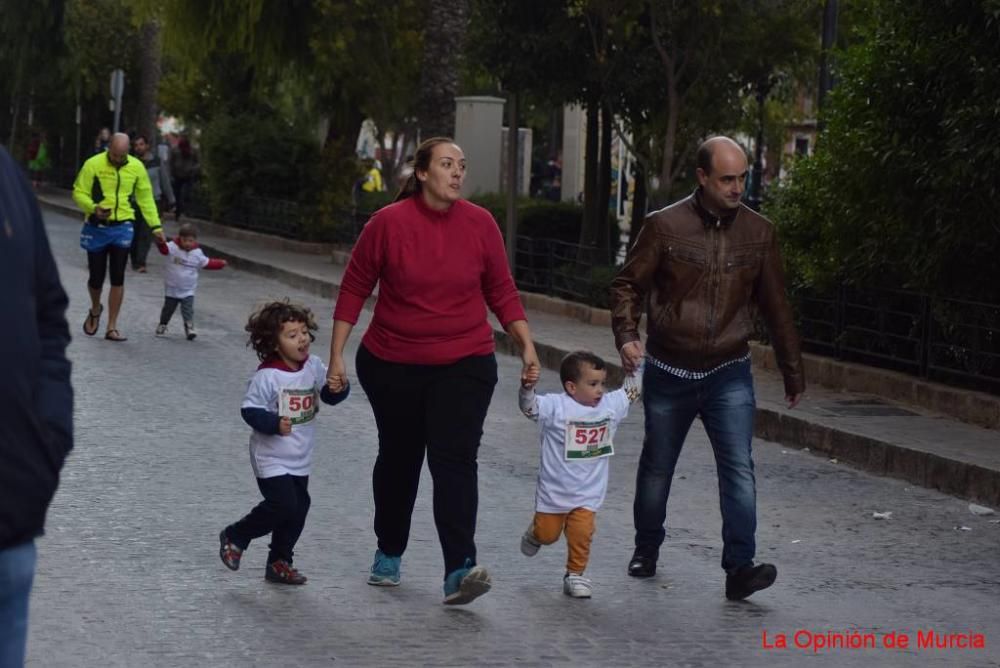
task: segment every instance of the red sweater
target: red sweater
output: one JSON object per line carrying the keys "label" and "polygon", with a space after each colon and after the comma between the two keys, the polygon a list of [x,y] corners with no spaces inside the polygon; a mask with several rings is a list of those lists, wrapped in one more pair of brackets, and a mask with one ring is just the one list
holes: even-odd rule
{"label": "red sweater", "polygon": [[335,305],[334,319],[355,324],[364,303],[379,283],[379,294],[371,323],[362,341],[372,354],[386,361],[413,364],[449,364],[467,356],[489,354],[495,350],[492,328],[487,319],[487,305],[505,329],[513,321],[527,319],[509,269],[500,230],[488,210],[459,199],[445,213],[429,209],[418,194],[379,210],[365,226],[353,250]]}

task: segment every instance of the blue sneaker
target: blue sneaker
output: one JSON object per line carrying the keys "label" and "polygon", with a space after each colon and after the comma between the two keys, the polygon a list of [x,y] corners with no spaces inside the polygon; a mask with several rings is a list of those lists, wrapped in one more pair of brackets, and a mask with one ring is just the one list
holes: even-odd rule
{"label": "blue sneaker", "polygon": [[491,586],[491,579],[486,569],[477,565],[472,565],[471,559],[466,559],[464,566],[449,573],[446,577],[444,583],[444,591],[445,597],[443,603],[450,605],[461,605],[469,603],[490,590]]}
{"label": "blue sneaker", "polygon": [[401,556],[393,557],[385,554],[377,548],[371,570],[367,583],[371,585],[380,586],[398,586],[400,583],[400,574]]}

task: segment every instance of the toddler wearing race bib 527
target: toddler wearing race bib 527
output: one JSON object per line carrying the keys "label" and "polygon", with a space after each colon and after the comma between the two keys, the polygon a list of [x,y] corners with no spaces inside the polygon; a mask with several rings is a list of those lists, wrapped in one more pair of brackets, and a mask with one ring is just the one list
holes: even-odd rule
{"label": "toddler wearing race bib 527", "polygon": [[541,432],[541,459],[536,491],[536,510],[532,524],[522,537],[521,550],[527,557],[536,554],[540,546],[554,543],[563,532],[566,536],[568,554],[563,586],[564,593],[575,598],[590,598],[592,591],[591,581],[583,575],[588,562],[591,541],[595,525],[595,514],[603,502],[608,483],[608,459],[614,452],[613,438],[618,425],[627,415],[630,404],[639,397],[641,389],[641,372],[628,377],[621,389],[605,394],[606,369],[604,361],[592,353],[577,350],[566,356],[561,363],[560,378],[565,392],[536,395],[537,373],[522,383],[519,394],[519,405],[524,415],[538,422]]}
{"label": "toddler wearing race bib 527", "polygon": [[310,502],[308,491],[318,399],[334,406],[349,395],[349,385],[334,393],[326,385],[327,370],[320,358],[308,353],[317,327],[311,310],[286,302],[267,303],[251,316],[246,328],[250,336],[249,345],[253,347],[261,363],[249,383],[241,408],[241,416],[253,429],[249,441],[251,463],[263,500],[243,518],[223,529],[220,535],[220,558],[229,569],[237,571],[244,551],[252,540],[270,533],[271,538],[265,571],[265,580],[283,584],[305,584],[306,578],[293,567],[293,549],[303,529]]}

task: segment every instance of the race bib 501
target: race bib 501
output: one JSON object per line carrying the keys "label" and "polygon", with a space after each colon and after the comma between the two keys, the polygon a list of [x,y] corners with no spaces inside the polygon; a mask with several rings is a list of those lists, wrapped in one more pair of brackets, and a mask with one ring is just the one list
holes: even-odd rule
{"label": "race bib 501", "polygon": [[289,417],[292,425],[302,424],[308,422],[314,418],[316,413],[316,392],[312,389],[290,389],[286,388],[281,390],[279,411],[279,415],[283,417]]}

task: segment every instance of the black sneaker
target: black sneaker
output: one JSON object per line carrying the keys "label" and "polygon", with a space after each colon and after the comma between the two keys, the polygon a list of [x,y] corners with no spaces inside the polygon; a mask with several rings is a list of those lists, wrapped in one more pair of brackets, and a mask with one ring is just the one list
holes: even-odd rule
{"label": "black sneaker", "polygon": [[763,563],[755,565],[749,564],[741,567],[726,577],[726,598],[733,601],[745,599],[753,593],[770,587],[776,580],[777,571],[775,565]]}
{"label": "black sneaker", "polygon": [[641,578],[652,577],[656,572],[656,564],[658,556],[658,550],[641,547],[637,547],[628,565],[628,575]]}

